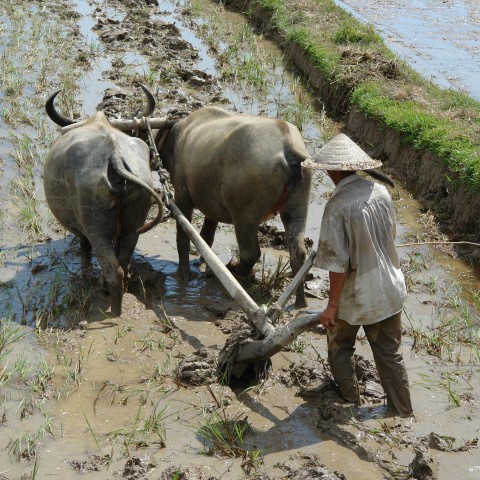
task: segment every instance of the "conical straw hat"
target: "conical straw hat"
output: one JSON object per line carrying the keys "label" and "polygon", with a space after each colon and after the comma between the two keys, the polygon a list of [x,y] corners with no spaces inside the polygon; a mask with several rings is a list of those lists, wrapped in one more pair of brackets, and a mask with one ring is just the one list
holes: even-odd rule
{"label": "conical straw hat", "polygon": [[347,171],[366,170],[380,167],[383,162],[373,159],[345,134],[341,133],[336,136],[322,147],[313,159],[305,161],[302,165],[308,168],[335,171]]}

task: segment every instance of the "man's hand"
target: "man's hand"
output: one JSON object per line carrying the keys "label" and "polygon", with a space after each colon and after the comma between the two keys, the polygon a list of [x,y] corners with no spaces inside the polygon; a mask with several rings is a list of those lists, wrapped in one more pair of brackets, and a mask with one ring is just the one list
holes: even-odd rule
{"label": "man's hand", "polygon": [[320,323],[326,328],[330,330],[334,328],[336,326],[336,322],[335,320],[337,311],[337,307],[333,306],[327,306],[325,310],[320,314]]}
{"label": "man's hand", "polygon": [[337,313],[341,290],[342,290],[346,277],[346,273],[329,272],[330,290],[328,303],[326,308],[321,314],[319,319],[321,324],[326,328],[330,330],[336,326],[336,321]]}

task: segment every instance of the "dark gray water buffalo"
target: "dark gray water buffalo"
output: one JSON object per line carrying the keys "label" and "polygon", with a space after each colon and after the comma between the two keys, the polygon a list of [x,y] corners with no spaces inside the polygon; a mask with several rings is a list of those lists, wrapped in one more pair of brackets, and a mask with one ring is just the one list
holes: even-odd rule
{"label": "dark gray water buffalo", "polygon": [[[311,171],[301,167],[302,161],[309,157],[298,129],[290,123],[276,119],[250,115],[236,115],[217,107],[204,107],[178,122],[171,130],[160,149],[160,156],[170,174],[175,192],[175,203],[190,222],[193,209],[197,207],[205,216],[201,236],[211,247],[218,222],[234,224],[239,249],[240,259],[238,263],[229,262],[229,268],[239,276],[248,276],[261,254],[258,239],[259,224],[279,213],[286,231],[292,272],[296,273],[305,260],[306,254],[304,235],[310,193]],[[179,276],[185,280],[189,275],[189,239],[177,225],[177,246],[179,257]],[[302,307],[306,305],[303,283],[297,291],[296,306]]]}
{"label": "dark gray water buffalo", "polygon": [[[116,316],[121,315],[124,280],[132,254],[140,234],[150,229],[161,221],[163,210],[163,203],[152,187],[149,149],[143,141],[129,136],[112,127],[103,112],[98,112],[87,120],[61,135],[46,156],[44,171],[44,188],[47,202],[54,216],[68,230],[79,237],[83,255],[88,258],[93,248],[107,283],[111,299],[111,313]],[[63,127],[75,123],[56,111],[53,104],[57,91],[46,102],[46,112],[54,122]],[[158,213],[154,221],[144,224],[152,203],[152,196],[158,205]],[[150,104],[137,117],[152,115],[155,103],[150,93],[145,89]]]}

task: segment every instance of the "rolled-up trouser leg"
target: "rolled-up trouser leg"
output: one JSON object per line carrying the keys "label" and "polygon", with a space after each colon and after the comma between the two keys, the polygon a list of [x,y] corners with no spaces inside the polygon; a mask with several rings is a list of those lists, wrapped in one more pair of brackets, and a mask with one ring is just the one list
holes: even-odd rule
{"label": "rolled-up trouser leg", "polygon": [[383,388],[387,398],[387,404],[392,407],[402,416],[409,416],[413,415],[413,410],[412,406],[407,372],[404,364],[401,346],[401,312],[390,317],[373,325],[364,325],[364,330],[372,350],[376,366],[380,379]]}
{"label": "rolled-up trouser leg", "polygon": [[339,387],[343,398],[350,402],[361,403],[359,388],[357,378],[355,374],[355,366],[354,357],[356,336],[360,326],[353,326],[342,320],[336,319],[337,326],[333,329],[327,331],[328,355],[329,363],[332,374],[335,381]]}

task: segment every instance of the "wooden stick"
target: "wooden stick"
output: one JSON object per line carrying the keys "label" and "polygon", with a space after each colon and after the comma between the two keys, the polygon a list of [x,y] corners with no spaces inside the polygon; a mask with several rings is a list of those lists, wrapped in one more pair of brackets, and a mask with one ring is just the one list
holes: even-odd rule
{"label": "wooden stick", "polygon": [[478,243],[466,241],[428,241],[424,242],[415,242],[396,245],[398,247],[402,247],[418,245],[439,244],[466,244],[468,245],[479,246],[480,248],[480,244]]}
{"label": "wooden stick", "polygon": [[[146,128],[146,124],[142,123],[143,119],[139,119],[137,120],[133,119],[125,120],[111,119],[109,121],[112,126],[120,130],[124,131],[128,131],[136,127],[139,122],[139,128],[144,129]],[[150,118],[146,119],[150,125],[151,129],[159,129],[171,124],[172,127],[176,122],[175,120],[170,120],[165,117],[160,118]]]}
{"label": "wooden stick", "polygon": [[[112,126],[122,131],[127,131],[131,130],[135,128],[145,129],[146,125],[145,121],[148,120],[148,122],[153,129],[158,129],[166,127],[172,127],[178,121],[174,120],[170,120],[166,117],[162,117],[160,118],[138,119],[129,119],[125,120],[117,119],[110,119],[109,122]],[[62,134],[67,132],[71,130],[83,126],[87,120],[85,120],[67,126],[62,128],[61,131]]]}
{"label": "wooden stick", "polygon": [[171,198],[167,198],[166,204],[185,233],[195,245],[205,261],[233,299],[238,303],[241,308],[259,331],[265,336],[271,335],[275,330],[266,315],[266,306],[259,307],[237,281],[233,275],[219,259],[186,218]]}
{"label": "wooden stick", "polygon": [[284,291],[279,297],[274,305],[270,307],[269,311],[267,312],[267,316],[274,322],[280,315],[282,311],[289,299],[297,289],[300,284],[312,266],[316,255],[316,251],[312,251],[307,258],[302,266],[290,282]]}

